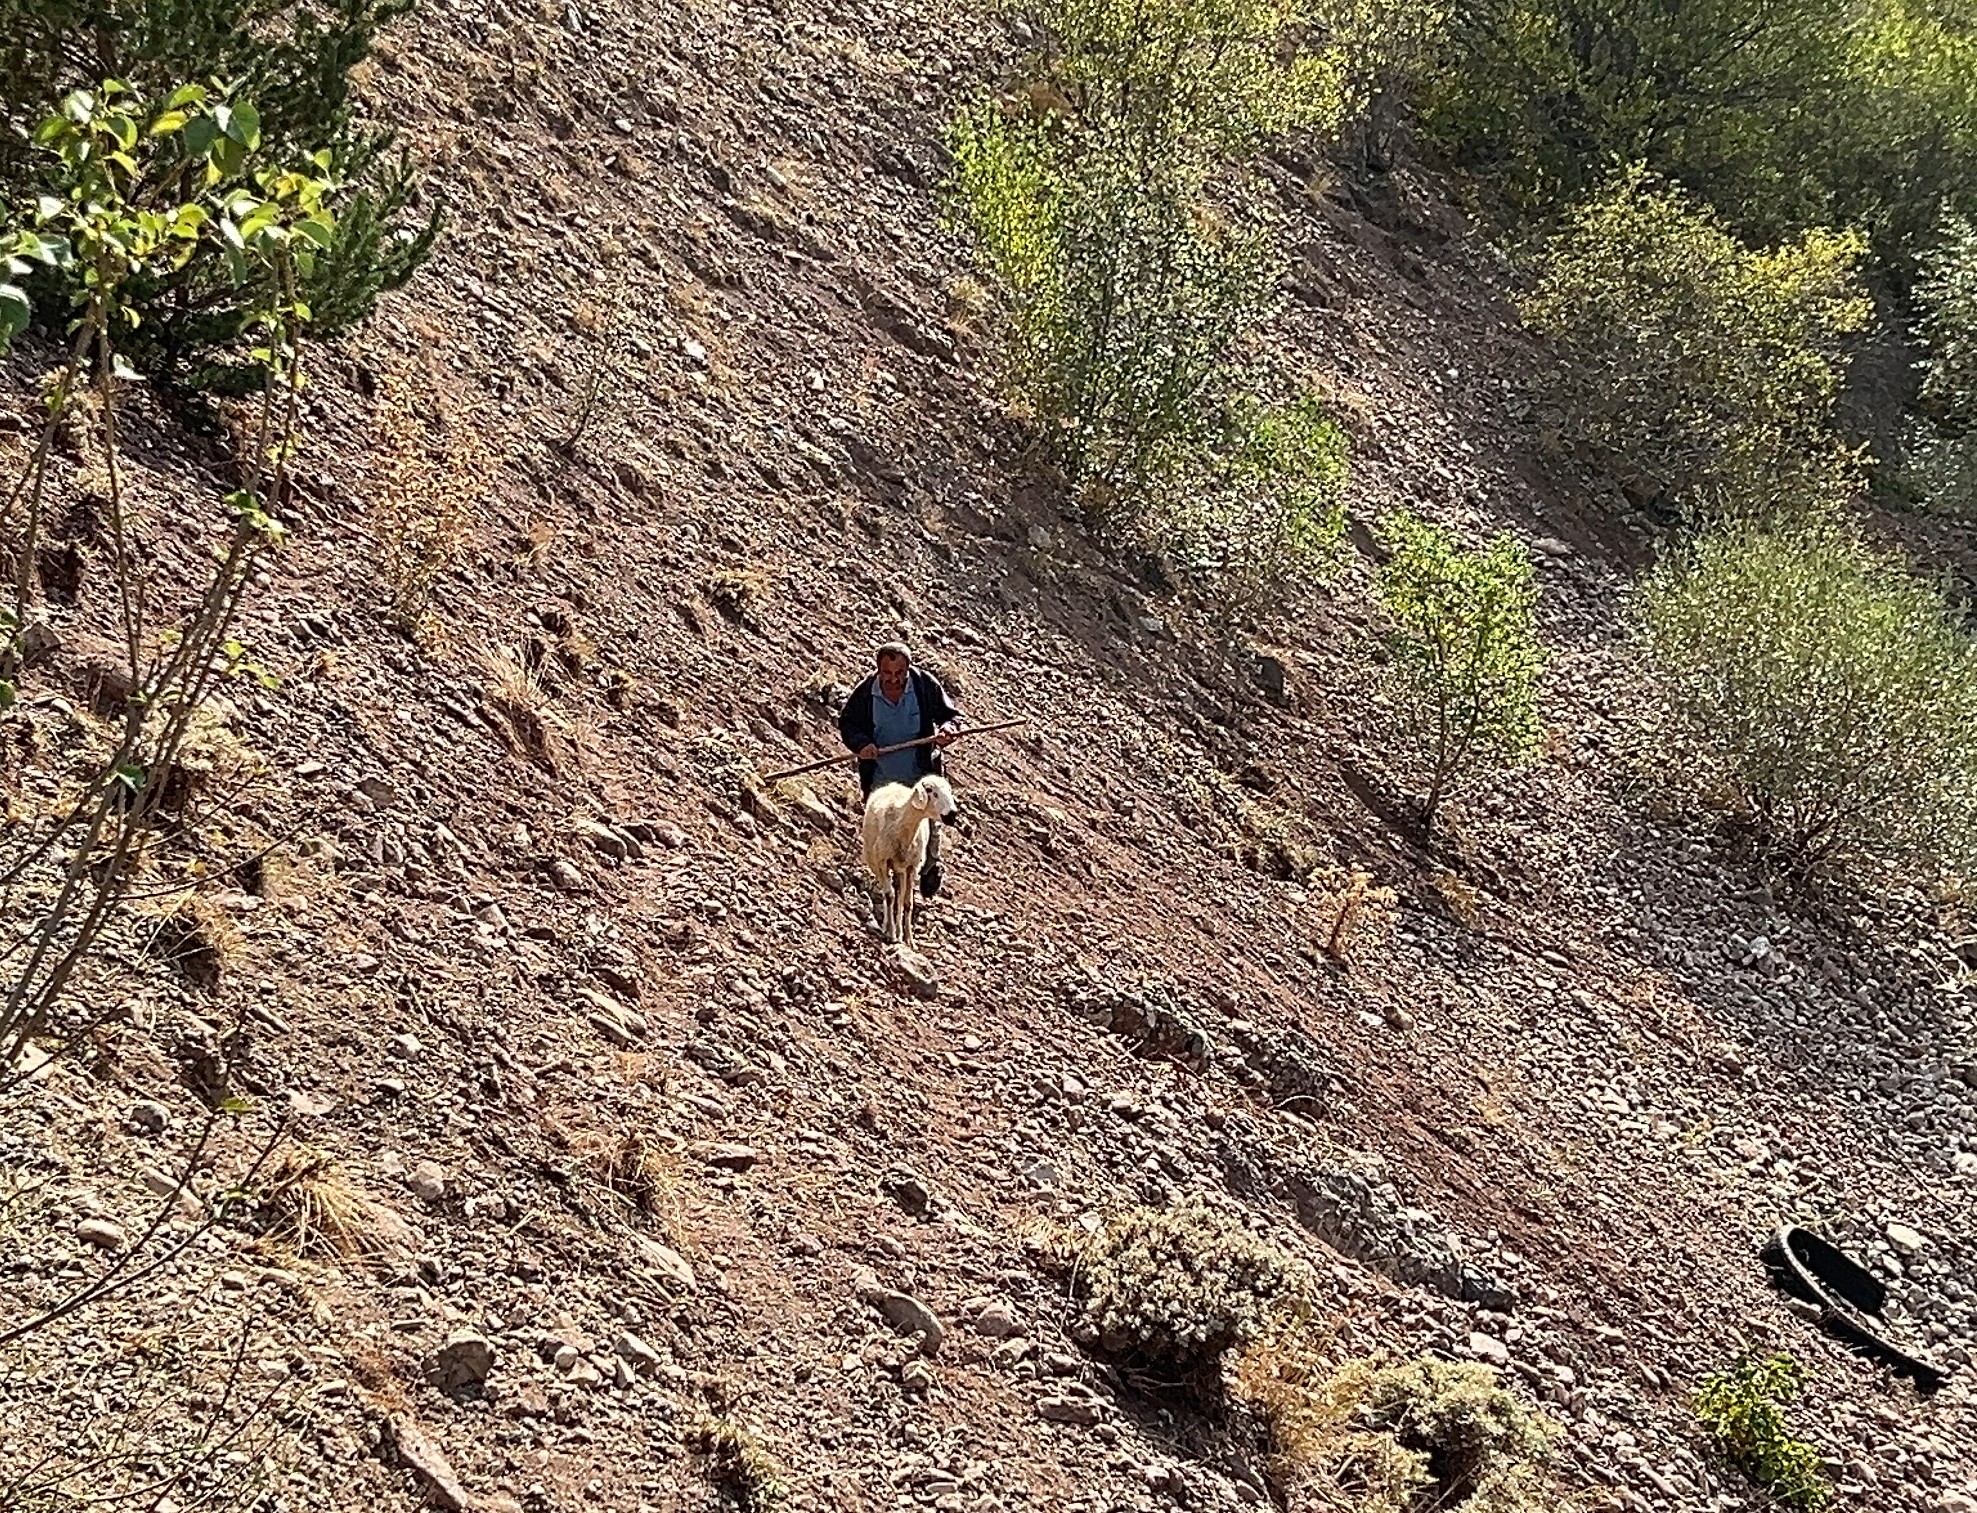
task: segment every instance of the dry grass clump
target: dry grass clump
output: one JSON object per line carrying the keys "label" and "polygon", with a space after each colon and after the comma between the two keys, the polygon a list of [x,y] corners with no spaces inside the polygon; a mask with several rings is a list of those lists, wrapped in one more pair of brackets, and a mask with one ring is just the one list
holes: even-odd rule
{"label": "dry grass clump", "polygon": [[1143,1208],[1124,1213],[1072,1247],[1073,1288],[1083,1301],[1085,1326],[1107,1353],[1129,1357],[1149,1368],[1184,1372],[1217,1364],[1225,1350],[1259,1338],[1275,1311],[1309,1292],[1309,1269],[1229,1216],[1194,1198],[1170,1208]]}
{"label": "dry grass clump", "polygon": [[1547,1472],[1557,1426],[1506,1391],[1486,1366],[1425,1358],[1396,1364],[1356,1361],[1335,1369],[1304,1338],[1292,1333],[1263,1340],[1245,1350],[1234,1372],[1234,1393],[1267,1430],[1273,1474],[1281,1487],[1297,1489],[1307,1505],[1363,1513],[1432,1513],[1459,1507],[1471,1513],[1551,1513],[1573,1505]]}
{"label": "dry grass clump", "polygon": [[288,1141],[270,1156],[261,1173],[258,1196],[263,1211],[274,1219],[275,1232],[285,1237],[298,1253],[333,1259],[374,1259],[414,1248],[416,1237],[407,1221],[386,1203],[367,1194],[330,1156],[305,1145]]}
{"label": "dry grass clump", "polygon": [[611,1133],[587,1127],[574,1127],[546,1119],[544,1128],[553,1140],[573,1157],[579,1169],[599,1188],[644,1213],[661,1216],[671,1211],[681,1172],[678,1151],[633,1129]]}
{"label": "dry grass clump", "polygon": [[148,940],[149,950],[192,984],[210,993],[216,990],[223,975],[237,968],[245,957],[247,947],[239,930],[219,905],[205,895],[189,891],[170,903],[156,917]]}
{"label": "dry grass clump", "polygon": [[706,1458],[705,1472],[722,1494],[724,1501],[746,1513],[759,1513],[779,1506],[787,1498],[787,1486],[780,1466],[750,1430],[727,1415],[703,1417],[688,1433],[688,1443]]}
{"label": "dry grass clump", "polygon": [[392,622],[405,635],[417,634],[426,621],[435,584],[456,562],[473,534],[477,501],[489,491],[502,460],[488,441],[488,417],[477,411],[450,407],[430,383],[394,378],[382,383],[373,423],[376,442],[370,480],[370,521]]}
{"label": "dry grass clump", "polygon": [[1396,920],[1398,895],[1393,888],[1372,886],[1372,873],[1357,868],[1342,876],[1343,869],[1336,869],[1319,889],[1321,900],[1319,918],[1330,921],[1324,948],[1327,957],[1341,966],[1350,965],[1356,945],[1369,952],[1384,943]]}
{"label": "dry grass clump", "polygon": [[484,675],[482,698],[497,718],[496,727],[516,753],[553,775],[560,775],[565,764],[567,741],[550,709],[550,693],[537,673],[504,649],[482,649],[476,656]]}

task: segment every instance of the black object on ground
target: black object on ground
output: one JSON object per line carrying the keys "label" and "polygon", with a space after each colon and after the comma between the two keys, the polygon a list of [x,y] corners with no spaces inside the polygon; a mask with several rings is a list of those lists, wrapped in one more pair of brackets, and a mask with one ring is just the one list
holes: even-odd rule
{"label": "black object on ground", "polygon": [[1785,1224],[1765,1244],[1760,1254],[1778,1286],[1790,1295],[1821,1310],[1821,1322],[1832,1332],[1911,1378],[1923,1393],[1933,1392],[1947,1377],[1946,1369],[1889,1338],[1884,1314],[1887,1286],[1831,1243],[1803,1228]]}

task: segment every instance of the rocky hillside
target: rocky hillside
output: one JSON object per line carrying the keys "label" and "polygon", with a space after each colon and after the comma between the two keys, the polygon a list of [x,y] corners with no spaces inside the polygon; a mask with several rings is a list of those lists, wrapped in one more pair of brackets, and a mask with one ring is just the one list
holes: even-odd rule
{"label": "rocky hillside", "polygon": [[[1013,43],[951,8],[869,0],[628,8],[436,1],[383,45],[366,93],[447,186],[452,226],[434,261],[355,342],[318,355],[295,537],[252,598],[244,636],[277,685],[241,684],[220,713],[198,929],[132,931],[110,949],[116,1021],[40,1070],[0,1105],[10,1329],[107,1277],[115,1286],[12,1342],[0,1388],[0,1507],[132,1494],[142,1507],[702,1509],[739,1496],[743,1439],[779,1463],[793,1508],[1107,1509],[1254,1504],[1272,1492],[1244,1436],[1094,1350],[1047,1255],[1052,1237],[1118,1205],[1209,1194],[1317,1269],[1329,1359],[1428,1353],[1484,1363],[1563,1426],[1560,1461],[1590,1509],[1755,1509],[1762,1498],[1710,1457],[1689,1394],[1746,1343],[1787,1348],[1815,1373],[1793,1420],[1827,1458],[1841,1507],[1947,1513],[1977,1507],[1969,1354],[1976,1328],[1977,1055],[1958,918],[1870,902],[1838,914],[1776,899],[1712,836],[1660,811],[1625,663],[1627,587],[1651,552],[1610,497],[1557,488],[1503,264],[1422,175],[1352,182],[1288,153],[1270,169],[1292,229],[1293,299],[1274,337],[1326,383],[1354,431],[1354,514],[1406,502],[1473,535],[1507,527],[1537,547],[1552,661],[1545,759],[1457,802],[1445,855],[1430,859],[1399,816],[1367,663],[1369,563],[1358,531],[1335,576],[1256,639],[1143,581],[1061,512],[999,402],[978,299],[938,206],[940,124]],[[967,821],[919,931],[927,969],[886,958],[863,902],[849,774],[758,791],[743,779],[832,749],[834,703],[888,636],[908,638],[973,718],[1028,721],[951,753]],[[1788,1218],[1816,1218],[1889,1281],[1904,1321],[1958,1372],[1931,1398],[1815,1329],[1768,1285],[1756,1247]],[[52,790],[88,710],[96,536],[70,528],[83,585],[11,714],[13,816]],[[381,564],[408,493],[459,523],[421,635],[393,629]],[[152,414],[134,444],[152,497],[225,471],[225,447]],[[1342,965],[1325,951],[1357,870],[1371,876]],[[11,367],[19,414],[48,353],[22,350]]]}

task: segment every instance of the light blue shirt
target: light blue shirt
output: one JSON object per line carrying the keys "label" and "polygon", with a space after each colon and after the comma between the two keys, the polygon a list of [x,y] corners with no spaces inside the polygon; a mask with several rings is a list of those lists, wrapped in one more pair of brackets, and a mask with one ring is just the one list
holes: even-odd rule
{"label": "light blue shirt", "polygon": [[[877,684],[873,686],[872,709],[874,744],[883,747],[917,739],[921,733],[921,713],[913,680],[909,674],[900,702],[889,702]],[[878,760],[875,785],[888,783],[915,784],[921,776],[919,748],[909,748],[881,756]]]}

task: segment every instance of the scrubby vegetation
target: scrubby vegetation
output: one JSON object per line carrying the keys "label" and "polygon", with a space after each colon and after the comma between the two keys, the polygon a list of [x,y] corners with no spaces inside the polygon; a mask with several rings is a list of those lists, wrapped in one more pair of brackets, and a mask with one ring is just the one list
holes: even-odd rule
{"label": "scrubby vegetation", "polygon": [[1904,437],[1903,482],[1925,507],[1963,518],[1977,510],[1977,222],[1953,217],[1944,224],[1938,243],[1923,255],[1915,295],[1918,334],[1925,348],[1919,408]]}
{"label": "scrubby vegetation", "polygon": [[[419,191],[409,158],[395,151],[392,133],[361,125],[350,103],[351,72],[366,59],[380,30],[411,9],[412,0],[337,0],[274,4],[264,0],[97,0],[83,11],[63,0],[0,0],[0,153],[0,203],[29,204],[50,189],[47,160],[33,145],[37,127],[68,98],[109,78],[143,98],[162,100],[187,81],[225,80],[243,133],[253,138],[263,163],[312,164],[336,213],[298,286],[319,339],[351,330],[369,314],[381,292],[402,285],[427,257],[438,226],[437,211],[414,212]],[[125,280],[123,298],[138,318],[120,342],[123,359],[149,375],[239,393],[258,389],[257,369],[246,353],[257,308],[271,296],[265,274],[252,267],[196,259],[145,263]],[[59,324],[59,302],[49,301],[43,311],[50,324]],[[207,118],[195,112],[187,121],[196,138]],[[215,128],[222,150],[231,133]]]}
{"label": "scrubby vegetation", "polygon": [[1815,230],[1768,252],[1739,243],[1705,206],[1633,172],[1579,211],[1545,252],[1539,283],[1524,305],[1527,320],[1562,353],[1554,394],[1565,436],[1643,501],[1664,501],[1696,516],[1771,510],[1844,497],[1856,482],[1854,462],[1833,430],[1831,412],[1844,370],[1845,340],[1864,326],[1871,308],[1857,273],[1866,246],[1858,235]]}
{"label": "scrubby vegetation", "polygon": [[[6,232],[12,268],[25,266],[69,331],[67,357],[49,381],[40,436],[6,495],[13,582],[0,675],[12,680],[28,659],[27,630],[43,609],[39,545],[54,504],[49,487],[64,426],[79,427],[100,459],[109,564],[101,600],[121,657],[101,678],[102,737],[77,773],[74,805],[12,835],[9,875],[40,890],[47,906],[25,936],[0,1003],[0,1057],[11,1058],[33,1037],[75,1038],[110,1011],[74,991],[106,928],[130,908],[134,884],[168,820],[178,837],[196,836],[187,763],[222,681],[248,672],[248,657],[231,632],[261,556],[286,535],[277,517],[299,438],[304,343],[313,315],[299,291],[335,238],[334,186],[318,153],[292,162],[267,155],[248,103],[189,84],[151,100],[112,81],[70,94],[34,131],[35,179],[43,191]],[[258,387],[236,486],[218,498],[178,500],[140,512],[121,485],[119,424],[131,377],[123,342],[143,325],[145,290],[186,271],[242,291],[241,330]],[[197,542],[209,565],[203,577],[167,583],[155,569],[160,530]],[[28,316],[29,289],[0,287],[0,328],[16,331]]]}
{"label": "scrubby vegetation", "polygon": [[1914,0],[1798,0],[1757,8],[1729,1],[1672,7],[1649,0],[1488,0],[1453,7],[1443,47],[1424,73],[1424,114],[1428,135],[1470,176],[1480,198],[1520,216],[1542,218],[1592,195],[1615,164],[1644,163],[1728,215],[1738,233],[1762,245],[1788,239],[1813,226],[1856,225],[1868,231],[1883,256],[1900,263],[1927,243],[1943,200],[1968,212],[1977,200],[1977,19],[1966,6]]}
{"label": "scrubby vegetation", "polygon": [[1467,771],[1482,764],[1515,765],[1534,755],[1542,733],[1536,685],[1545,660],[1534,626],[1538,592],[1528,551],[1510,535],[1500,535],[1482,550],[1465,550],[1447,530],[1402,511],[1381,521],[1380,534],[1390,556],[1378,572],[1378,596],[1388,621],[1389,691],[1400,728],[1426,777],[1419,808],[1424,825],[1431,825],[1452,784]]}
{"label": "scrubby vegetation", "polygon": [[1255,581],[1310,566],[1336,538],[1345,441],[1311,396],[1271,404],[1258,396],[1269,384],[1242,345],[1276,304],[1281,257],[1249,186],[1254,158],[1273,134],[1339,122],[1345,105],[1337,60],[1297,48],[1307,17],[1289,0],[1195,0],[1150,9],[1118,0],[1044,0],[1030,11],[1044,38],[1008,96],[976,104],[950,130],[954,202],[992,276],[1008,326],[1010,383],[1075,497],[1099,520],[1191,567],[1238,567]]}
{"label": "scrubby vegetation", "polygon": [[1260,1341],[1242,1353],[1235,1376],[1235,1394],[1260,1421],[1267,1439],[1275,1478],[1309,1505],[1368,1513],[1418,1513],[1457,1507],[1476,1513],[1536,1513],[1558,1506],[1561,1497],[1548,1472],[1557,1426],[1521,1404],[1485,1366],[1426,1358],[1393,1364],[1359,1360],[1337,1368],[1310,1349],[1309,1341],[1293,1333]]}
{"label": "scrubby vegetation", "polygon": [[1195,1199],[1175,1207],[1134,1209],[1116,1217],[1074,1249],[1074,1285],[1083,1305],[1083,1323],[1104,1350],[1151,1367],[1182,1373],[1217,1363],[1225,1351],[1261,1336],[1275,1309],[1292,1301],[1309,1287],[1305,1267],[1276,1246],[1252,1233],[1236,1218]]}
{"label": "scrubby vegetation", "polygon": [[1787,1353],[1762,1358],[1748,1352],[1727,1367],[1704,1378],[1694,1398],[1695,1413],[1725,1459],[1788,1508],[1818,1509],[1832,1498],[1817,1449],[1791,1432],[1782,1409],[1802,1388],[1806,1373]]}
{"label": "scrubby vegetation", "polygon": [[1927,879],[1941,868],[1971,862],[1977,833],[1977,647],[1939,594],[1837,520],[1818,517],[1785,523],[1735,523],[1712,531],[1666,562],[1647,584],[1642,608],[1669,706],[1670,734],[1685,754],[1673,767],[1711,798],[1751,823],[1774,862],[1796,871]]}

